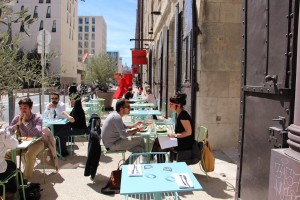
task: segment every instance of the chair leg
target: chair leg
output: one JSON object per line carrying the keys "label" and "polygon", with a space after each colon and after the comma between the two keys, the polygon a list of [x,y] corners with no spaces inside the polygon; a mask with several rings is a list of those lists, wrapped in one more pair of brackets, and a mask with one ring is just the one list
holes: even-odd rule
{"label": "chair leg", "polygon": [[21,183],[23,198],[25,200],[26,200],[25,191],[23,180],[22,172],[19,170],[18,169],[19,176],[20,174]]}
{"label": "chair leg", "polygon": [[2,185],[3,189],[3,200],[7,199],[6,198],[6,194],[5,193],[6,191],[5,184]]}
{"label": "chair leg", "polygon": [[45,152],[47,151],[43,151],[43,153],[42,157],[43,161],[42,166],[43,164],[43,171],[44,185],[46,183],[46,179],[45,168]]}
{"label": "chair leg", "polygon": [[55,139],[56,139],[58,143],[58,148],[60,156],[61,154],[61,149],[60,138],[56,136],[55,135]]}

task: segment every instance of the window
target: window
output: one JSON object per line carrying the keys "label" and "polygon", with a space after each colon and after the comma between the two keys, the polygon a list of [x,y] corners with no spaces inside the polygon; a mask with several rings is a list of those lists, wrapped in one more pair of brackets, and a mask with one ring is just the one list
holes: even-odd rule
{"label": "window", "polygon": [[91,54],[95,54],[95,49],[91,49]]}
{"label": "window", "polygon": [[85,41],[84,44],[84,48],[89,48],[89,44],[88,41]]}
{"label": "window", "polygon": [[95,19],[96,18],[92,17],[92,24],[95,24]]}
{"label": "window", "polygon": [[93,24],[92,28],[92,32],[95,32],[95,26]]}
{"label": "window", "polygon": [[81,40],[82,40],[82,33],[79,33],[78,35],[78,39]]}
{"label": "window", "polygon": [[95,42],[93,40],[91,43],[91,48],[95,48]]}
{"label": "window", "polygon": [[47,9],[46,18],[51,18],[51,6],[48,6]]}
{"label": "window", "polygon": [[43,20],[41,20],[40,23],[39,30],[43,30]]}
{"label": "window", "polygon": [[39,0],[39,3],[43,3],[44,1],[43,0]]}
{"label": "window", "polygon": [[89,24],[89,18],[87,17],[85,17],[85,24]]}
{"label": "window", "polygon": [[82,50],[80,50],[82,49],[78,50],[78,55],[81,56],[82,54]]}
{"label": "window", "polygon": [[87,40],[89,40],[89,34],[87,33],[84,34],[84,39]]}
{"label": "window", "polygon": [[35,6],[33,17],[34,18],[38,18],[38,6]]}
{"label": "window", "polygon": [[83,20],[81,16],[79,19],[79,24],[82,24],[83,22]]}
{"label": "window", "polygon": [[93,32],[91,36],[93,41],[94,39],[95,41],[95,34]]}
{"label": "window", "polygon": [[85,32],[89,32],[89,26],[85,26]]}
{"label": "window", "polygon": [[80,40],[78,43],[78,48],[82,48],[82,42]]}
{"label": "window", "polygon": [[51,3],[51,0],[46,0],[46,3]]}
{"label": "window", "polygon": [[56,32],[56,20],[53,20],[52,28],[52,32]]}
{"label": "window", "polygon": [[82,62],[82,58],[80,57],[78,57],[78,62]]}
{"label": "window", "polygon": [[24,11],[24,5],[21,6],[21,11]]}
{"label": "window", "polygon": [[79,32],[83,32],[83,30],[82,26],[79,26]]}

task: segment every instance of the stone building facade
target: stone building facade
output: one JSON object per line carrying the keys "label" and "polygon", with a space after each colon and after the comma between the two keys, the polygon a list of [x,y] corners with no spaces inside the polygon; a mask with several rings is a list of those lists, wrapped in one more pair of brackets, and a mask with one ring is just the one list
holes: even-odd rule
{"label": "stone building facade", "polygon": [[136,48],[143,48],[147,47],[148,64],[139,66],[139,75],[143,82],[149,84],[159,101],[159,106],[163,110],[165,117],[169,117],[173,114],[168,111],[168,99],[175,94],[176,91],[181,91],[188,94],[187,104],[185,107],[191,114],[194,121],[195,132],[201,124],[209,129],[209,139],[211,144],[214,149],[238,147],[240,100],[240,83],[242,35],[242,0],[202,0],[198,1],[188,0],[146,0],[148,1],[138,0],[138,4],[136,34]]}

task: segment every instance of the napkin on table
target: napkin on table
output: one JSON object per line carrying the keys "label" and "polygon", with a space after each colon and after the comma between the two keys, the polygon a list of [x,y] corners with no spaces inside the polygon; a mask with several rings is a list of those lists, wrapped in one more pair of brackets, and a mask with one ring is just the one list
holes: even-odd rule
{"label": "napkin on table", "polygon": [[190,178],[188,173],[181,173],[177,174],[174,174],[174,176],[176,183],[179,187],[180,188],[190,188],[194,187],[193,184],[193,183]]}
{"label": "napkin on table", "polygon": [[132,165],[128,165],[128,175],[131,176],[142,176],[142,168],[141,164],[134,164]]}

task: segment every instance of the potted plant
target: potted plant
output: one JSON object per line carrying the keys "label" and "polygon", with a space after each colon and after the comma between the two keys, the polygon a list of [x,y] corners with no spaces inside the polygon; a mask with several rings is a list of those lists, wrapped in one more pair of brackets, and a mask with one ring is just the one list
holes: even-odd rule
{"label": "potted plant", "polygon": [[87,71],[87,75],[86,80],[96,86],[96,96],[100,98],[104,98],[105,100],[105,108],[111,108],[111,106],[113,98],[114,91],[110,91],[110,88],[114,80],[113,77],[117,70],[116,62],[115,61],[112,57],[107,55],[106,53],[103,53],[96,56],[92,57],[89,63],[88,64],[89,67]]}

